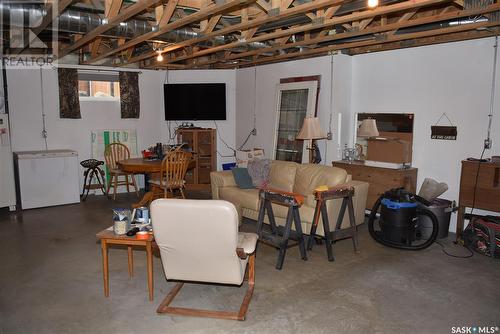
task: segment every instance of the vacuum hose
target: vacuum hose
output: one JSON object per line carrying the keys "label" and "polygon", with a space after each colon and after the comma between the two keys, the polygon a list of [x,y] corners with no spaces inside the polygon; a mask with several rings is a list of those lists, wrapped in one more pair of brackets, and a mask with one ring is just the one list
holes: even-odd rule
{"label": "vacuum hose", "polygon": [[383,238],[382,233],[374,230],[374,222],[383,197],[383,195],[378,198],[373,207],[369,216],[368,226],[369,232],[373,239],[383,245],[394,248],[410,250],[420,250],[424,249],[428,247],[436,240],[438,233],[439,224],[437,219],[435,215],[429,210],[424,208],[418,207],[416,213],[417,217],[421,216],[425,216],[429,217],[432,223],[432,232],[429,238],[424,242],[420,244],[416,245],[407,245],[403,243],[397,243],[393,241],[389,240]]}

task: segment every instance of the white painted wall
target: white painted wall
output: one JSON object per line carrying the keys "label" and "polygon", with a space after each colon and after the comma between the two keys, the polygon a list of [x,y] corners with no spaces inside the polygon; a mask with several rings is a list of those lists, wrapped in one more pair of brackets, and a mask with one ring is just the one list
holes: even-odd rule
{"label": "white painted wall", "polygon": [[[226,121],[197,121],[188,121],[196,126],[207,128],[218,128],[217,149],[218,153],[217,161],[218,169],[222,170],[222,163],[231,162],[235,161],[233,150],[235,147],[236,97],[236,70],[185,70],[181,71],[165,71],[161,72],[162,78],[162,83],[226,83]],[[161,87],[162,91],[161,96],[161,138],[163,142],[169,142],[169,127],[169,122],[165,121],[163,101],[163,87]],[[171,132],[171,137],[175,136],[172,130],[182,122],[170,122]],[[175,142],[176,138],[170,141]]]}
{"label": "white painted wall", "polygon": [[[354,56],[352,62],[352,114],[362,112],[406,112],[415,114],[413,156],[413,165],[419,169],[417,185],[419,189],[424,177],[430,177],[448,184],[450,188],[442,197],[458,201],[461,161],[468,157],[480,157],[486,133],[488,119],[492,72],[494,38],[483,39]],[[456,141],[430,140],[430,127],[436,122],[444,111],[458,128],[458,136]],[[485,153],[486,158],[492,155],[500,155],[500,114],[498,110],[500,95],[499,86],[497,86],[497,99],[493,129],[493,148]],[[450,230],[454,231],[455,227],[456,215],[454,215]]]}
{"label": "white painted wall", "polygon": [[[91,157],[91,143],[90,134],[92,130],[103,129],[136,129],[138,149],[140,150],[157,142],[160,137],[160,123],[163,106],[162,98],[163,92],[162,83],[163,77],[160,72],[152,71],[144,71],[139,76],[141,114],[139,119],[120,119],[120,105],[118,101],[83,101],[80,103],[82,119],[59,119],[57,70],[47,68],[42,70],[43,93],[46,117],[46,126],[48,133],[47,143],[49,149],[71,149],[77,151],[80,161]],[[11,122],[12,151],[37,150],[42,150],[46,148],[41,134],[42,130],[42,93],[40,77],[40,69],[15,68],[7,70],[8,95],[9,99],[9,110]],[[83,184],[83,168],[81,172]]]}
{"label": "white painted wall", "polygon": [[[305,76],[321,75],[320,90],[318,102],[318,115],[326,132],[329,128],[330,114],[333,107],[331,127],[334,134],[332,141],[321,140],[317,142],[321,151],[324,164],[330,164],[332,160],[336,160],[339,156],[338,123],[338,114],[350,112],[351,94],[351,57],[343,55],[335,55],[316,58],[279,63],[238,70],[236,74],[236,83],[238,88],[236,94],[236,142],[238,146],[242,144],[254,126],[254,108],[256,120],[257,136],[252,136],[244,148],[251,148],[255,147],[264,148],[267,157],[271,158],[273,150],[273,142],[275,129],[276,95],[276,87],[279,83],[281,78]],[[329,103],[332,91],[331,76],[331,62],[333,58],[333,92],[332,107]]]}

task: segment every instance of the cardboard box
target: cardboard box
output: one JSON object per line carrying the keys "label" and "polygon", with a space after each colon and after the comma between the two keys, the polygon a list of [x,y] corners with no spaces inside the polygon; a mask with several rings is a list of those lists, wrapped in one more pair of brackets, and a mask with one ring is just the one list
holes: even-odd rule
{"label": "cardboard box", "polygon": [[259,148],[255,148],[251,150],[237,150],[236,153],[236,162],[238,167],[247,167],[248,160],[249,161],[253,159],[260,159],[264,158],[264,150]]}
{"label": "cardboard box", "polygon": [[384,162],[397,163],[409,163],[412,161],[411,156],[411,143],[407,141],[387,138],[381,139],[380,137],[375,139],[368,139],[367,152],[367,160],[380,161]]}

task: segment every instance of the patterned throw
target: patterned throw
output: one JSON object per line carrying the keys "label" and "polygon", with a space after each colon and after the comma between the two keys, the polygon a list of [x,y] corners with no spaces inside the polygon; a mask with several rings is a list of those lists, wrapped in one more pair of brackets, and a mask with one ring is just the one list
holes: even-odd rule
{"label": "patterned throw", "polygon": [[60,118],[80,119],[81,117],[79,100],[78,83],[78,73],[76,69],[64,68],[59,68],[58,71],[59,95],[59,100]]}
{"label": "patterned throw", "polygon": [[119,72],[120,88],[121,114],[121,118],[134,118],[138,119],[140,115],[140,102],[138,78],[138,73],[134,72]]}

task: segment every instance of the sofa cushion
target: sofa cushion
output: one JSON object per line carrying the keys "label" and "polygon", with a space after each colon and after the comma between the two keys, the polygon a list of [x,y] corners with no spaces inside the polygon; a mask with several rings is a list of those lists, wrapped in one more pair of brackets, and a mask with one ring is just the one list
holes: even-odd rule
{"label": "sofa cushion", "polygon": [[270,161],[269,159],[253,159],[248,161],[247,168],[251,178],[252,182],[255,187],[267,187],[269,183]]}
{"label": "sofa cushion", "polygon": [[313,164],[302,164],[297,166],[297,169],[293,188],[293,192],[299,193],[307,196],[313,193],[314,189],[321,185],[325,185],[329,187],[339,185],[345,182],[347,177],[347,172],[343,169],[335,167]]}
{"label": "sofa cushion", "polygon": [[240,168],[236,167],[232,169],[233,176],[235,181],[237,185],[240,189],[250,189],[254,188],[254,186],[252,182],[252,179],[249,174],[247,168]]}
{"label": "sofa cushion", "polygon": [[241,205],[241,207],[247,208],[258,211],[259,209],[259,189],[242,189],[235,187],[224,187],[219,190],[219,195],[220,199],[226,200],[236,205]]}
{"label": "sofa cushion", "polygon": [[277,189],[292,192],[296,174],[296,171],[298,164],[294,162],[286,161],[273,160],[271,163],[269,177],[269,187]]}

